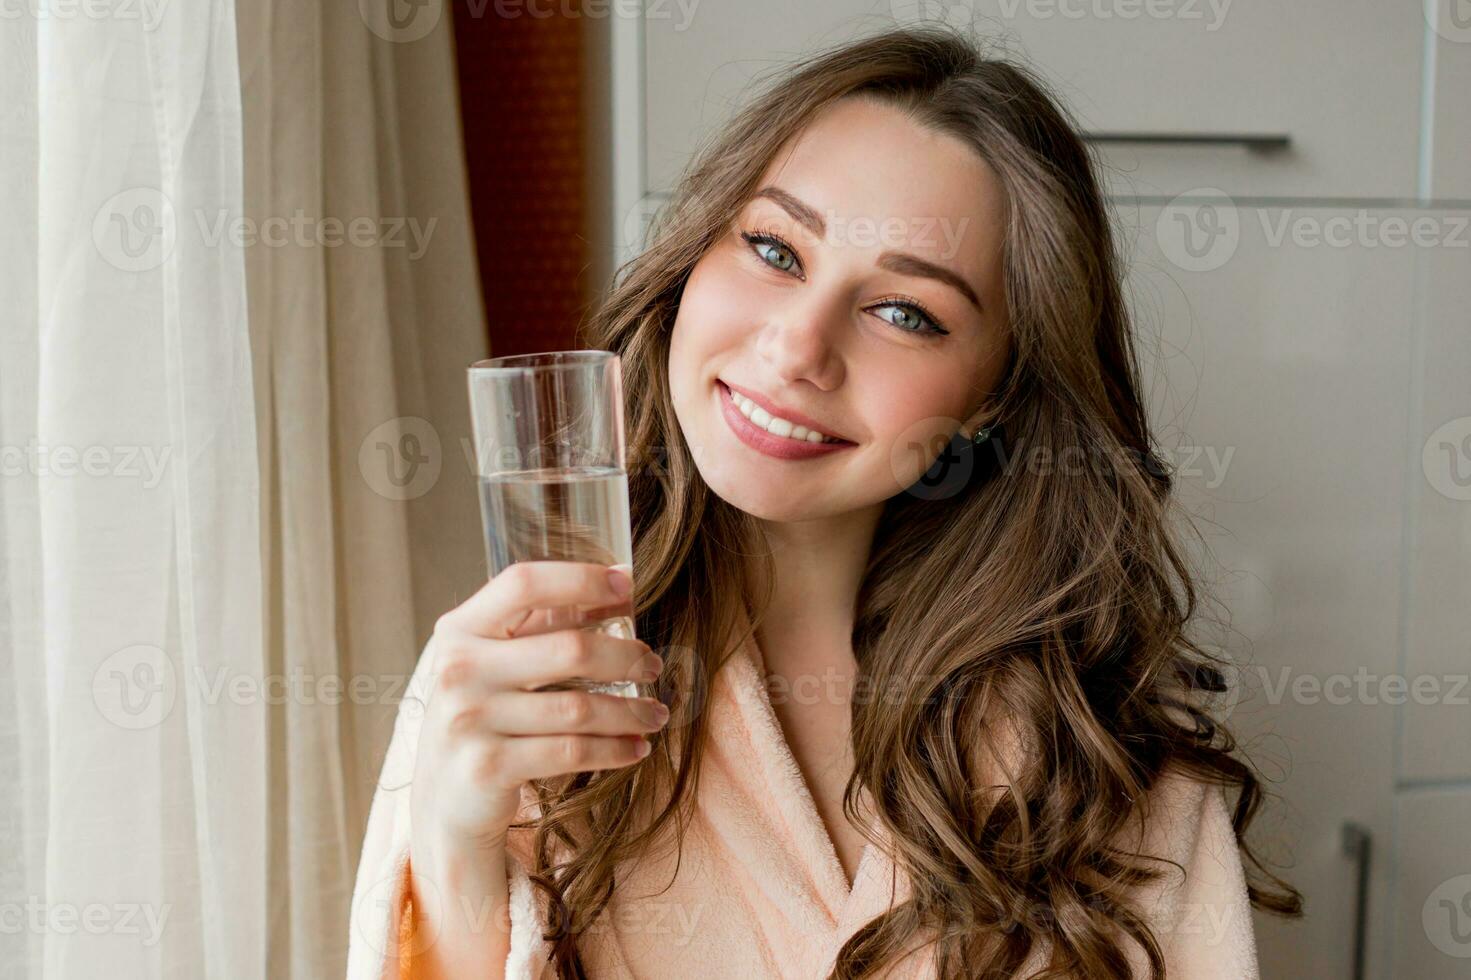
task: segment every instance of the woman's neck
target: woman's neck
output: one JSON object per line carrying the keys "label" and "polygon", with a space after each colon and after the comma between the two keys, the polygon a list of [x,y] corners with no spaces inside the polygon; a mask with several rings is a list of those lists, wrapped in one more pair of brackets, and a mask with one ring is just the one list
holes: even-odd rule
{"label": "woman's neck", "polygon": [[763,522],[762,527],[772,555],[775,587],[770,605],[755,636],[761,646],[770,672],[784,672],[794,658],[816,657],[830,662],[836,650],[851,656],[851,636],[858,592],[883,506],[882,502],[864,510],[820,520],[781,523]]}

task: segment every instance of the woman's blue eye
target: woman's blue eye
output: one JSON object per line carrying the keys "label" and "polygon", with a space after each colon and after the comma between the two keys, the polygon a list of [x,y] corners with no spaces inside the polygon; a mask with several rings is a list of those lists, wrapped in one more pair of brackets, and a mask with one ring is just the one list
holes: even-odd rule
{"label": "woman's blue eye", "polygon": [[[789,247],[770,236],[743,232],[742,237],[766,263],[782,271],[791,271],[796,264],[795,255]],[[790,259],[789,263],[784,265],[774,261],[768,257],[772,252],[785,253]]]}
{"label": "woman's blue eye", "polygon": [[915,307],[908,304],[890,301],[882,303],[875,309],[896,309],[907,315],[905,319],[897,320],[881,317],[901,329],[909,332],[920,333],[932,333],[943,334],[948,332],[935,323],[930,317]]}

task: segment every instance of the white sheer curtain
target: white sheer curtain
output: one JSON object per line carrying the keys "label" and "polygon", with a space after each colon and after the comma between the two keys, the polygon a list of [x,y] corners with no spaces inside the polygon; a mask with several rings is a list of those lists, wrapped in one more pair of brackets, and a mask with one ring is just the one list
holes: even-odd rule
{"label": "white sheer curtain", "polygon": [[[145,2],[138,4],[14,4],[0,18],[0,976],[40,980],[102,977],[327,977],[343,972],[352,880],[368,804],[400,691],[435,617],[484,579],[472,475],[465,461],[464,365],[486,353],[467,212],[448,10],[429,33],[398,39],[366,24],[368,5],[319,0]],[[356,221],[394,239],[324,247],[317,232]],[[404,434],[412,435],[417,477],[404,470]]]}
{"label": "white sheer curtain", "polygon": [[226,0],[137,6],[17,5],[1,20],[0,275],[4,277],[0,366],[0,505],[4,532],[3,696],[3,895],[0,899],[0,964],[6,977],[261,975],[266,921],[265,705],[217,697],[199,678],[262,675],[261,561],[255,412],[241,249],[203,236],[197,216],[242,213],[241,116],[233,5]]}
{"label": "white sheer curtain", "polygon": [[469,437],[464,368],[487,350],[470,225],[448,4],[429,4],[409,11],[420,30],[401,35],[365,17],[390,5],[332,0],[253,0],[237,10],[244,105],[246,214],[252,228],[295,216],[364,230],[360,242],[326,247],[287,233],[285,242],[247,249],[252,345],[262,409],[260,431],[268,589],[266,650],[273,676],[344,680],[337,706],[306,690],[273,706],[269,761],[272,891],[268,976],[313,980],[345,972],[350,901],[367,812],[404,684],[436,618],[485,580],[474,477],[464,452]]}

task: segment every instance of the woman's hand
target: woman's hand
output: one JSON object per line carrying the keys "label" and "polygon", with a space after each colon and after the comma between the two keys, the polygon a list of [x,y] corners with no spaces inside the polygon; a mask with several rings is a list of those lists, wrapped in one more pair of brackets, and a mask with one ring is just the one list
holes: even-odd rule
{"label": "woman's hand", "polygon": [[523,561],[508,566],[465,602],[440,618],[431,639],[436,656],[434,684],[420,734],[410,805],[415,836],[430,831],[439,847],[482,849],[502,845],[518,811],[522,786],[530,779],[630,765],[648,753],[647,733],[659,730],[668,720],[668,710],[654,698],[633,699],[575,689],[534,691],[578,677],[601,682],[652,682],[663,663],[644,642],[577,628],[569,610],[585,610],[581,621],[597,621],[612,607],[628,607],[632,582],[624,568],[569,561]]}

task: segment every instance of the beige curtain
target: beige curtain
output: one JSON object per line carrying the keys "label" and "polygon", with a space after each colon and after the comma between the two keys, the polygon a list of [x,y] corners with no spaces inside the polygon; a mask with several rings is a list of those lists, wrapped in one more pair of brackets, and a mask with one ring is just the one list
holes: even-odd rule
{"label": "beige curtain", "polygon": [[463,368],[486,353],[463,161],[449,6],[421,5],[413,30],[386,29],[375,4],[320,0],[253,0],[237,10],[245,150],[246,267],[260,447],[268,670],[285,678],[285,695],[270,707],[268,976],[312,978],[340,975],[345,966],[350,901],[362,830],[401,688],[436,617],[484,581],[484,565],[473,474],[464,451],[470,445]]}

